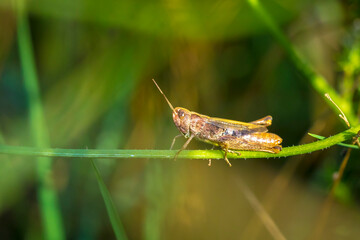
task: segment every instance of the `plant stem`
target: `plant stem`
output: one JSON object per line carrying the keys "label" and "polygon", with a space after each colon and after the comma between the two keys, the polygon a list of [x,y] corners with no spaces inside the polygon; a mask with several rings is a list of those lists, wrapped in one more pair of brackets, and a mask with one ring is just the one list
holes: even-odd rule
{"label": "plant stem", "polygon": [[[45,148],[39,148],[15,146],[4,145],[0,145],[0,153],[5,154],[29,156],[52,157],[88,158],[152,158],[173,159],[178,150],[109,150],[87,149],[67,149]],[[325,139],[302,145],[286,147],[279,153],[275,154],[263,152],[247,151],[239,151],[241,156],[234,154],[228,154],[229,158],[268,158],[285,157],[303,154],[325,149],[337,144],[353,138],[360,130],[360,124],[359,126],[351,128],[338,134]],[[214,150],[188,150],[180,153],[178,158],[197,159],[222,159],[223,155],[222,151]]]}

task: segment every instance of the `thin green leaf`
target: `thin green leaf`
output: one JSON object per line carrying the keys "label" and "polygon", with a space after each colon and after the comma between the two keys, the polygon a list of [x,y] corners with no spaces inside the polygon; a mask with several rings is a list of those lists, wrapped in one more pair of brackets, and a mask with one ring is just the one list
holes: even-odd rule
{"label": "thin green leaf", "polygon": [[[341,143],[338,143],[337,145],[349,148],[358,149],[360,148],[356,145],[348,144]],[[320,140],[325,139],[326,137],[310,133],[307,134],[309,135]]]}
{"label": "thin green leaf", "polygon": [[122,223],[111,198],[111,196],[107,188],[99,171],[93,159],[91,159],[91,162],[95,172],[97,181],[99,185],[100,191],[102,195],[110,221],[116,237],[116,239],[120,240],[121,239],[127,239]]}

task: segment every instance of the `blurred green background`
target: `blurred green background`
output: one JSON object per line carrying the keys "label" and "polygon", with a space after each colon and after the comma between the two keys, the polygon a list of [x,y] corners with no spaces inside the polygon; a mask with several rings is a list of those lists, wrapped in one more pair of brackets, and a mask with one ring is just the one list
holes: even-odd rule
{"label": "blurred green background", "polygon": [[[24,13],[29,25],[40,96],[42,102],[44,121],[39,127],[48,138],[43,146],[77,149],[169,149],[172,139],[179,133],[172,122],[171,111],[150,79],[155,78],[174,106],[180,106],[207,115],[249,122],[268,115],[274,116],[270,131],[282,136],[284,147],[315,141],[306,134],[310,132],[325,136],[333,135],[346,129],[342,121],[316,92],[306,77],[296,67],[247,2],[242,0],[224,0],[199,1],[177,0],[153,1],[34,0],[26,2]],[[214,161],[211,167],[203,160],[96,159],[96,163],[109,191],[123,227],[123,234],[129,239],[274,239],[256,215],[238,182],[243,181],[256,195],[286,238],[291,239],[310,239],[332,182],[333,174],[338,170],[346,149],[336,146],[329,149],[291,158],[232,160],[233,167],[229,168],[224,161]],[[359,56],[360,6],[358,1],[339,1],[263,0],[264,8],[314,69],[323,75],[340,96],[352,103],[355,113],[359,107]],[[34,105],[25,79],[26,75],[19,52],[22,37],[18,35],[20,1],[1,0],[0,5],[0,121],[1,143],[18,146],[41,146],[34,139],[38,132],[31,114]],[[53,158],[51,173],[48,177],[53,179],[62,225],[58,227],[66,239],[111,239],[115,238],[94,171],[88,159],[74,158]],[[35,157],[0,155],[0,239],[46,239],[41,213],[41,203],[37,194],[39,187]],[[355,239],[359,234],[360,165],[358,151],[353,150],[344,177],[335,194],[336,199],[326,220],[321,239]],[[210,145],[193,141],[188,149],[211,149]],[[180,148],[185,141],[177,140],[176,148]]]}

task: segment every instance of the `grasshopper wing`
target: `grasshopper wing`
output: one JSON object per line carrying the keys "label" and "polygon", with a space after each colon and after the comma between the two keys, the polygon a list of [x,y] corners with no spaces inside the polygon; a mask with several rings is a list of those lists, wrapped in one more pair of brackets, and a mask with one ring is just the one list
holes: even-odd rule
{"label": "grasshopper wing", "polygon": [[226,130],[226,129],[238,133],[235,135],[244,135],[256,132],[267,132],[268,130],[265,124],[260,124],[248,123],[237,121],[224,119],[218,118],[207,118],[207,123],[222,129]]}

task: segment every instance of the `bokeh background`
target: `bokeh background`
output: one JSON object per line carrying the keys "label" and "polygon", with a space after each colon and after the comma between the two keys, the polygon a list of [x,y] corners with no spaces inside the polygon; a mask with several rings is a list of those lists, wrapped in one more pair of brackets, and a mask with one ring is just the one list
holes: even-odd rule
{"label": "bokeh background", "polygon": [[[34,131],[31,122],[31,95],[25,82],[26,74],[19,52],[19,9],[29,26],[34,60],[45,121],[39,123],[48,135],[47,145],[56,148],[87,149],[169,149],[172,139],[179,133],[172,122],[171,111],[150,79],[155,78],[174,106],[181,106],[206,115],[244,121],[252,121],[271,114],[274,120],[270,130],[284,138],[283,147],[315,141],[307,133],[329,136],[345,130],[346,126],[329,105],[314,89],[308,78],[297,67],[245,0],[205,1],[173,0],[132,1],[54,0],[10,1],[2,0],[0,4],[0,128],[2,144],[21,146],[35,146]],[[229,168],[224,161],[213,161],[211,168],[205,160],[180,159],[176,161],[151,159],[96,159],[96,163],[109,191],[123,227],[123,234],[129,239],[274,239],[261,221],[247,195],[249,190],[253,193],[287,239],[311,239],[319,224],[324,223],[323,230],[318,239],[356,239],[360,234],[359,222],[360,168],[358,150],[352,152],[341,183],[337,188],[331,209],[325,220],[319,218],[333,180],[333,174],[337,171],[346,151],[343,147],[335,146],[325,150],[288,158],[232,160],[233,167]],[[356,112],[359,100],[359,2],[351,0],[339,1],[268,0],[261,2],[268,13],[306,60],[342,96],[352,103]],[[57,195],[64,236],[68,239],[112,239],[116,238],[89,158],[53,158],[51,175]],[[45,239],[38,189],[36,157],[0,155],[0,239]],[[193,141],[188,149],[211,149],[210,145]],[[180,148],[185,140],[177,140],[176,148]],[[348,65],[353,67],[349,74]]]}

